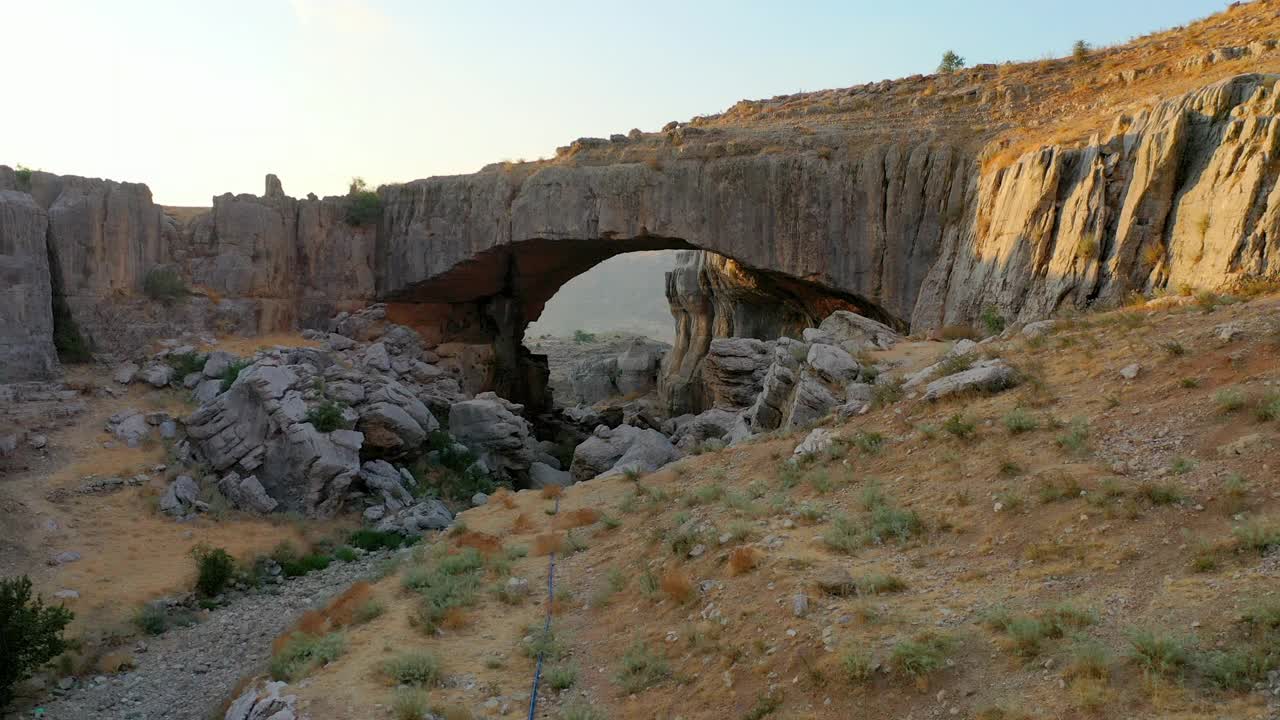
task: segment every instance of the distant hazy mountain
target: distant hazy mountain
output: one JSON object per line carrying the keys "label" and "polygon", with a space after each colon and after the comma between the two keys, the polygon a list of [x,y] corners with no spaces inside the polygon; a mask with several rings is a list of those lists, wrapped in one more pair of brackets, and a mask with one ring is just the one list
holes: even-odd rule
{"label": "distant hazy mountain", "polygon": [[670,343],[674,335],[674,324],[665,295],[665,273],[675,265],[675,251],[629,253],[613,257],[566,283],[547,304],[540,319],[528,327],[526,338],[541,335],[571,336],[576,329],[594,332],[619,331],[643,335]]}

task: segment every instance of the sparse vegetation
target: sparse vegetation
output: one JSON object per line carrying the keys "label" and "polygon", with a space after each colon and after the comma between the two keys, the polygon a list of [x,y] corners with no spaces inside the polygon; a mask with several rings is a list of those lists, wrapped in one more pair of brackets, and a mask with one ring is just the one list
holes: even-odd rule
{"label": "sparse vegetation", "polygon": [[591,343],[596,341],[596,334],[579,329],[574,331],[573,337],[574,343],[583,344]]}
{"label": "sparse vegetation", "polygon": [[896,671],[914,677],[925,676],[944,667],[947,653],[954,647],[954,641],[950,636],[926,632],[911,639],[900,641],[893,646],[890,656],[890,665]]}
{"label": "sparse vegetation", "polygon": [[435,654],[428,651],[415,651],[401,654],[387,661],[383,667],[383,673],[398,684],[422,687],[436,686],[439,682],[441,677],[441,670],[439,658]]}
{"label": "sparse vegetation", "polygon": [[269,665],[269,672],[274,679],[295,682],[302,679],[316,669],[336,659],[344,653],[346,648],[345,637],[339,633],[332,633],[322,636],[299,632],[291,635],[273,656]]}
{"label": "sparse vegetation", "polygon": [[943,424],[943,429],[954,437],[961,439],[967,439],[973,436],[975,429],[975,424],[967,419],[961,413],[956,413],[949,417]]}
{"label": "sparse vegetation", "polygon": [[980,315],[980,320],[987,331],[989,335],[998,335],[1004,331],[1006,327],[1006,319],[1002,316],[997,308],[993,306],[985,306]]}
{"label": "sparse vegetation", "polygon": [[1177,673],[1187,663],[1189,655],[1186,640],[1167,633],[1148,629],[1134,629],[1129,631],[1127,638],[1130,645],[1130,659],[1149,675],[1169,676]]}
{"label": "sparse vegetation", "polygon": [[344,428],[345,424],[343,417],[344,405],[331,400],[326,400],[309,409],[304,420],[312,424],[319,432],[327,433]]}
{"label": "sparse vegetation", "polygon": [[1220,412],[1226,414],[1237,412],[1245,406],[1246,402],[1246,398],[1244,394],[1241,390],[1233,388],[1221,390],[1215,394],[1215,402]]}
{"label": "sparse vegetation", "polygon": [[1010,433],[1015,435],[1033,431],[1039,429],[1039,423],[1037,419],[1022,408],[1016,408],[1004,416],[1003,423]]}
{"label": "sparse vegetation", "polygon": [[226,393],[238,378],[241,372],[251,364],[248,360],[235,359],[229,363],[221,378],[221,391]]}
{"label": "sparse vegetation", "polygon": [[1082,62],[1088,59],[1091,49],[1088,43],[1085,40],[1081,39],[1074,42],[1072,48],[1072,56],[1075,61]]}
{"label": "sparse vegetation", "polygon": [[645,643],[635,643],[627,650],[622,659],[620,670],[615,676],[615,681],[627,694],[634,694],[657,684],[670,677],[670,669],[666,658],[650,651]]}

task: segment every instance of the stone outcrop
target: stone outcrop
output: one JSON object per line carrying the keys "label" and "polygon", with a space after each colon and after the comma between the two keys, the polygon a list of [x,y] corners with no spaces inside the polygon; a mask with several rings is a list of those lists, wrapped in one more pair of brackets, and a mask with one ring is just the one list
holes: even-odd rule
{"label": "stone outcrop", "polygon": [[53,342],[52,292],[48,250],[46,244],[48,216],[28,194],[10,190],[0,190],[0,383],[50,378],[58,372],[59,366]]}

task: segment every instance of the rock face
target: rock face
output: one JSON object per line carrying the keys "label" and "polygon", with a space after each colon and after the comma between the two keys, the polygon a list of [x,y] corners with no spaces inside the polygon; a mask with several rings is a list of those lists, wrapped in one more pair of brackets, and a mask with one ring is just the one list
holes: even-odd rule
{"label": "rock face", "polygon": [[45,379],[57,374],[59,366],[53,342],[52,291],[46,241],[48,217],[28,194],[0,189],[0,383]]}
{"label": "rock face", "polygon": [[1131,292],[1182,288],[1213,289],[1237,277],[1280,273],[1280,195],[1273,170],[1278,93],[1273,76],[1251,74],[1234,77],[1160,103],[1133,116],[1118,117],[1111,131],[1079,148],[1047,147],[976,179],[972,221],[946,237],[920,291],[911,316],[913,330],[967,322],[989,305],[1011,319],[1036,320],[1062,308],[1085,308],[1090,302],[1122,299]]}
{"label": "rock face", "polygon": [[[162,212],[144,185],[33,173],[27,183],[31,199],[46,212],[51,291],[98,349],[133,346],[164,331],[195,328],[247,333],[312,325],[333,312],[385,298],[390,319],[415,328],[432,345],[446,347],[468,393],[491,389],[536,411],[547,403],[545,362],[521,346],[523,330],[564,282],[619,252],[665,249],[709,251],[687,256],[669,278],[668,293],[678,326],[676,346],[665,361],[660,392],[672,414],[706,410],[716,403],[693,383],[714,337],[773,339],[843,309],[913,332],[973,322],[986,307],[1021,322],[1142,291],[1215,288],[1238,278],[1280,273],[1280,196],[1274,164],[1278,92],[1274,77],[1249,73],[1229,78],[1118,118],[1113,129],[1078,147],[1048,146],[1009,162],[990,162],[1003,148],[909,135],[842,148],[838,152],[720,153],[650,165],[635,163],[534,163],[526,175],[493,167],[473,175],[433,178],[380,188],[381,216],[375,226],[354,227],[344,222],[348,199],[293,200],[270,177],[264,197],[220,195],[210,211],[181,221]],[[48,348],[43,313],[28,341],[15,316],[3,315],[4,352],[45,371]],[[6,199],[6,227],[21,227],[22,243],[5,240],[3,257],[22,255],[26,276],[39,276],[38,221]],[[146,276],[160,267],[176,272],[196,294],[167,308],[141,295]],[[0,190],[16,190],[16,173],[2,168]],[[705,131],[678,126],[669,130],[671,142]]]}

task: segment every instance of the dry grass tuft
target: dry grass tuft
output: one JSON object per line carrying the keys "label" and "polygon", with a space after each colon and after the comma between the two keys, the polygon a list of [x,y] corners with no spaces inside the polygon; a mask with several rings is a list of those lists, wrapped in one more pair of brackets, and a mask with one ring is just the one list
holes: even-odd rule
{"label": "dry grass tuft", "polygon": [[[329,603],[323,614],[328,618],[329,624],[328,630],[344,627],[352,624],[356,614],[374,595],[373,587],[368,581],[358,581]],[[312,631],[302,630],[307,633]]]}
{"label": "dry grass tuft", "polygon": [[446,629],[456,630],[464,628],[470,625],[473,620],[463,607],[452,607],[445,611],[444,616],[440,622],[440,626]]}
{"label": "dry grass tuft", "polygon": [[516,506],[514,495],[508,488],[500,488],[489,497],[488,504],[498,504],[508,509],[514,509]]}
{"label": "dry grass tuft", "polygon": [[556,529],[564,530],[591,525],[598,521],[600,517],[600,512],[591,508],[584,508],[573,511],[558,513],[552,526]]}
{"label": "dry grass tuft", "polygon": [[691,579],[681,568],[669,568],[663,575],[660,581],[660,588],[668,597],[681,604],[688,602],[693,597],[693,584]]}
{"label": "dry grass tuft", "polygon": [[547,500],[552,500],[562,496],[563,492],[563,488],[557,485],[546,485],[540,492],[540,497]]}
{"label": "dry grass tuft", "polygon": [[536,529],[534,524],[527,514],[521,513],[516,516],[512,523],[511,530],[512,534],[527,534],[532,532]]}
{"label": "dry grass tuft", "polygon": [[757,567],[761,558],[759,552],[755,548],[747,547],[740,547],[733,550],[730,554],[728,563],[729,563],[730,574],[735,576],[749,572]]}
{"label": "dry grass tuft", "polygon": [[492,555],[501,552],[502,548],[502,544],[498,537],[477,531],[467,531],[456,537],[455,542],[458,547],[466,547],[473,548],[486,555]]}
{"label": "dry grass tuft", "polygon": [[563,551],[565,540],[564,535],[560,533],[545,533],[536,536],[533,545],[531,552],[532,556],[545,556],[555,553],[559,553]]}

